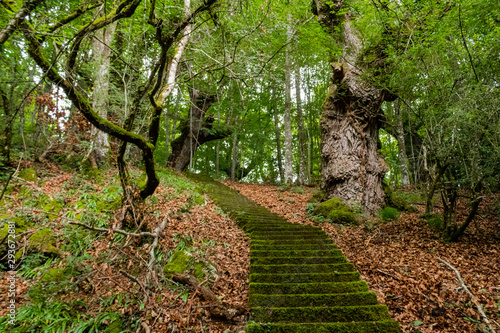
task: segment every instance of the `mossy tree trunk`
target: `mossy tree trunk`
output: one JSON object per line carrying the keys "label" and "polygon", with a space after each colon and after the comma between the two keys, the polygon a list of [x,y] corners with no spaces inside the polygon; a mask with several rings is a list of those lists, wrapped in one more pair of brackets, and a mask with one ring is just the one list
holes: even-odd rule
{"label": "mossy tree trunk", "polygon": [[341,28],[341,35],[340,40],[343,45],[343,52],[340,62],[331,64],[333,71],[329,93],[323,105],[323,111],[320,123],[321,135],[322,179],[321,186],[325,194],[324,200],[334,197],[342,199],[345,203],[361,205],[366,215],[375,215],[384,204],[384,193],[382,184],[385,174],[388,170],[386,163],[377,152],[379,130],[383,116],[381,105],[387,97],[384,91],[375,87],[367,80],[362,78],[363,66],[360,60],[362,44],[359,34],[351,21],[352,16],[348,13],[340,14],[344,1],[338,1],[328,4],[320,0],[315,0],[316,7],[314,9],[320,23],[326,26],[333,34],[336,29]]}
{"label": "mossy tree trunk", "polygon": [[172,145],[171,153],[168,159],[168,163],[175,171],[184,171],[188,166],[191,158],[199,147],[203,144],[209,141],[225,138],[231,134],[230,128],[214,128],[214,123],[215,119],[211,116],[206,116],[206,112],[212,104],[217,101],[216,96],[205,94],[195,88],[189,90],[191,102],[189,119],[181,122],[180,128],[181,130],[181,135],[172,141]]}

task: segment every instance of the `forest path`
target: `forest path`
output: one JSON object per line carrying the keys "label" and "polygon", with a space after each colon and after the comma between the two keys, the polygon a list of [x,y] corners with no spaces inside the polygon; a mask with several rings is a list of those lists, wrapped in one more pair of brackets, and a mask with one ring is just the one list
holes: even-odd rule
{"label": "forest path", "polygon": [[398,322],[391,319],[386,306],[378,304],[376,294],[369,291],[367,283],[360,280],[360,275],[337,247],[320,228],[304,225],[289,223],[282,217],[255,203],[238,192],[207,177],[192,175],[190,177],[206,184],[209,195],[216,204],[232,217],[251,239],[249,299],[252,315],[245,331],[250,333],[271,332],[343,332],[347,333],[370,332],[390,333],[401,332]]}

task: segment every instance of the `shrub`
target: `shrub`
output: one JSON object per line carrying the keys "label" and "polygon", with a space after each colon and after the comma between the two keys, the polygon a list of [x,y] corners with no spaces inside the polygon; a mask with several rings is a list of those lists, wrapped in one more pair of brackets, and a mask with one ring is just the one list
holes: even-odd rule
{"label": "shrub", "polygon": [[430,228],[437,230],[441,230],[443,226],[443,220],[441,215],[437,214],[429,214],[427,215],[423,215],[422,218],[426,220]]}
{"label": "shrub", "polygon": [[381,218],[385,221],[393,220],[397,220],[399,216],[399,213],[397,209],[392,207],[384,207],[381,211]]}

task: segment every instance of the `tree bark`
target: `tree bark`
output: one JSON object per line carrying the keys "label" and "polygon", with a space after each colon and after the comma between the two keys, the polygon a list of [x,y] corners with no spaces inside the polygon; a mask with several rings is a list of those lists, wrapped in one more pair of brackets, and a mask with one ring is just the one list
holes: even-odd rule
{"label": "tree bark", "polygon": [[[291,47],[290,43],[286,46],[285,73],[285,94],[284,117],[284,124],[285,146],[285,159],[284,182],[286,184],[291,184],[293,181],[293,171],[292,148],[291,114],[291,66],[290,62],[291,52]],[[287,37],[288,43],[291,39],[292,33],[291,20],[291,13],[288,17]]]}
{"label": "tree bark", "polygon": [[[109,106],[110,61],[111,50],[109,46],[113,37],[116,27],[116,22],[109,24],[106,28],[96,31],[96,37],[92,42],[92,48],[96,65],[95,80],[93,98],[93,109],[103,118],[107,118]],[[91,130],[92,152],[91,154],[94,167],[105,161],[106,157],[110,155],[110,147],[107,134],[93,126]]]}
{"label": "tree bark", "polygon": [[367,216],[375,216],[385,203],[385,196],[382,185],[385,174],[388,170],[386,163],[377,152],[379,130],[383,116],[381,105],[386,96],[383,90],[377,88],[362,78],[362,65],[358,61],[362,45],[358,33],[350,20],[350,14],[338,14],[344,1],[335,2],[331,6],[316,0],[318,20],[334,32],[335,27],[342,27],[343,54],[341,58],[342,63],[332,63],[333,71],[329,93],[323,105],[323,111],[320,122],[321,138],[322,181],[321,186],[325,194],[324,200],[334,197],[339,198],[349,205],[360,205]]}
{"label": "tree bark", "polygon": [[410,185],[410,179],[408,165],[408,160],[406,151],[406,147],[404,133],[404,129],[402,119],[400,104],[399,100],[394,101],[394,106],[396,125],[396,138],[398,142],[398,156],[400,165],[401,175],[401,185]]}
{"label": "tree bark", "polygon": [[284,182],[284,171],[282,163],[282,156],[281,139],[281,135],[277,110],[275,103],[276,98],[275,95],[275,90],[273,87],[272,92],[272,96],[273,114],[275,129],[276,148],[277,152],[277,160],[278,168],[279,172],[280,182]]}
{"label": "tree bark", "polygon": [[305,165],[306,163],[305,144],[304,125],[302,108],[301,93],[300,68],[299,64],[298,59],[296,59],[295,82],[296,98],[297,112],[297,116],[299,152],[299,162],[297,184],[302,185],[306,183],[306,169]]}
{"label": "tree bark", "polygon": [[2,102],[2,106],[4,111],[6,127],[4,129],[4,141],[2,145],[2,153],[3,159],[5,163],[10,163],[10,155],[12,139],[13,134],[12,127],[13,119],[11,119],[12,115],[11,105],[10,100],[5,91],[0,88],[0,98]]}
{"label": "tree bark", "polygon": [[212,104],[217,101],[216,96],[203,94],[199,90],[192,88],[190,91],[191,104],[190,109],[190,119],[182,122],[180,126],[181,135],[171,142],[172,150],[167,162],[175,171],[184,171],[190,163],[190,159],[194,154],[199,146],[209,141],[225,138],[231,134],[230,128],[213,128],[214,117],[205,117],[206,112]]}

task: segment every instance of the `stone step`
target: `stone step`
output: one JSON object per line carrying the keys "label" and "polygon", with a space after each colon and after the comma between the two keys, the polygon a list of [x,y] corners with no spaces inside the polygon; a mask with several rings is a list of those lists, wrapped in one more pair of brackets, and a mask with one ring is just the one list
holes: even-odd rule
{"label": "stone step", "polygon": [[250,260],[251,265],[270,265],[293,264],[331,264],[348,262],[344,255],[338,255],[336,256],[310,257],[251,257]]}
{"label": "stone step", "polygon": [[313,244],[309,245],[303,244],[288,244],[280,245],[282,244],[261,245],[257,245],[251,244],[250,248],[252,252],[253,251],[285,251],[296,250],[294,249],[301,250],[318,250],[322,249],[327,250],[333,250],[338,248],[335,244]]}
{"label": "stone step", "polygon": [[289,308],[294,307],[334,307],[340,304],[343,306],[358,306],[377,305],[377,298],[375,293],[371,292],[361,292],[359,293],[333,294],[273,294],[269,295],[261,294],[249,294],[249,301],[250,307],[285,307]]}
{"label": "stone step", "polygon": [[367,322],[333,323],[261,323],[263,324],[251,323],[247,325],[246,332],[249,333],[313,333],[311,332],[318,333],[400,333],[402,332],[397,321],[392,320],[383,320],[385,321]]}
{"label": "stone step", "polygon": [[272,265],[251,265],[250,270],[250,274],[256,273],[265,274],[271,274],[304,273],[325,273],[346,272],[350,272],[355,271],[353,263],[340,263],[338,264],[294,264]]}
{"label": "stone step", "polygon": [[306,230],[302,229],[302,230],[298,229],[300,230],[287,231],[289,230],[281,231],[255,231],[250,233],[251,237],[259,237],[272,235],[273,236],[306,236],[304,235],[311,236],[317,236],[324,237],[328,236],[323,231],[315,230]]}
{"label": "stone step", "polygon": [[322,283],[249,283],[249,295],[256,294],[324,294],[347,293],[366,292],[370,289],[365,281],[356,281],[352,282]]}
{"label": "stone step", "polygon": [[254,273],[249,275],[249,281],[252,283],[315,283],[319,281],[324,282],[346,282],[359,281],[359,272],[340,272],[336,273],[332,272],[333,273],[294,273],[272,274]]}
{"label": "stone step", "polygon": [[341,250],[332,247],[332,249],[312,250],[291,249],[289,250],[251,250],[250,255],[252,257],[304,257],[308,256],[312,257],[323,256],[342,255]]}
{"label": "stone step", "polygon": [[273,240],[259,239],[251,239],[251,244],[254,245],[296,245],[300,247],[300,245],[321,245],[328,244],[335,245],[332,240],[328,239],[277,239]]}
{"label": "stone step", "polygon": [[289,235],[283,234],[269,234],[265,235],[257,236],[252,235],[251,238],[257,240],[282,240],[280,239],[290,240],[294,239],[303,240],[307,239],[308,240],[328,240],[329,238],[327,235],[309,234],[302,235],[298,234]]}
{"label": "stone step", "polygon": [[284,323],[288,322],[303,323],[341,322],[351,322],[374,321],[389,320],[390,318],[386,305],[369,305],[367,306],[345,306],[323,307],[259,307],[251,308],[251,320],[256,322],[273,323],[277,322]]}

